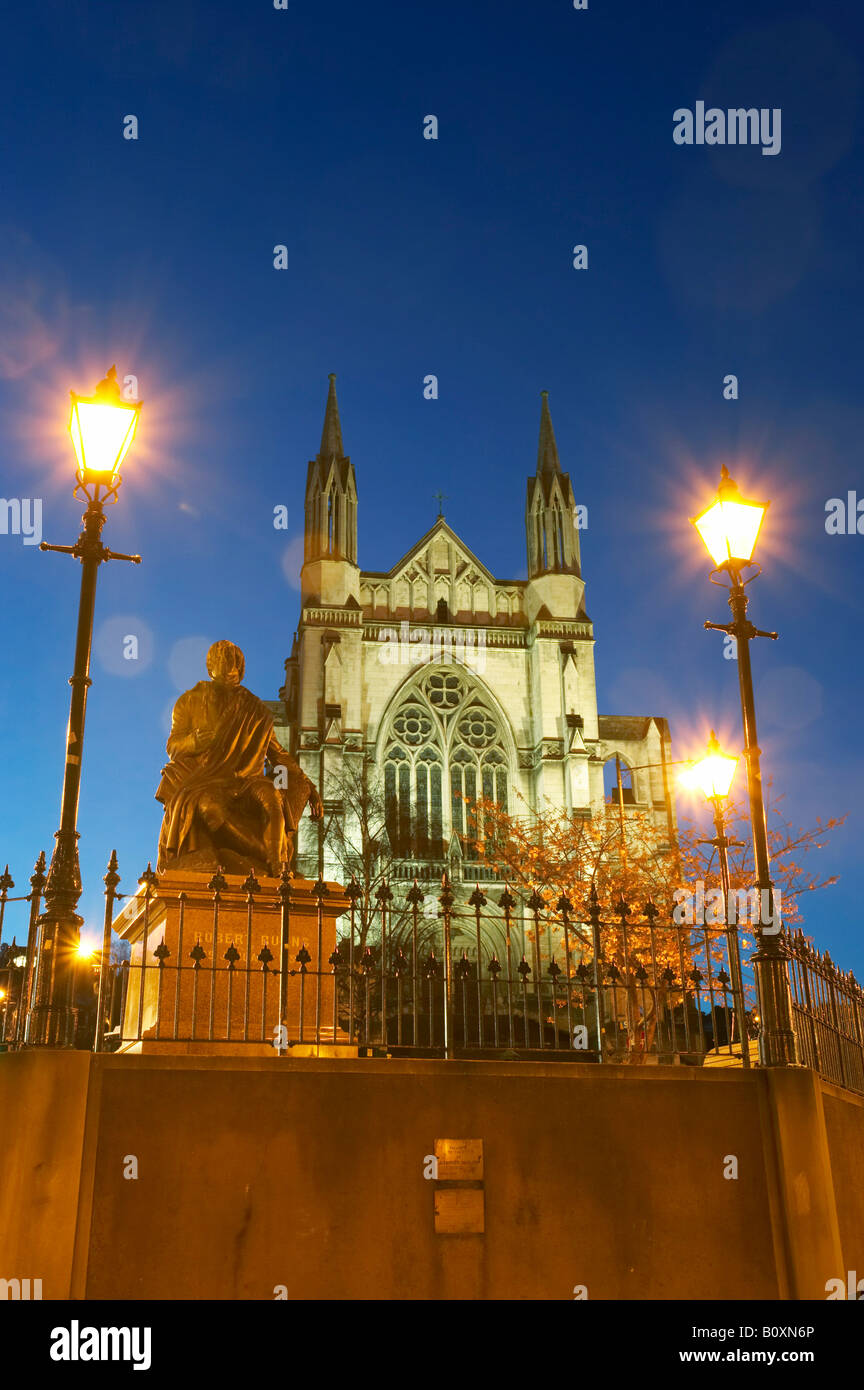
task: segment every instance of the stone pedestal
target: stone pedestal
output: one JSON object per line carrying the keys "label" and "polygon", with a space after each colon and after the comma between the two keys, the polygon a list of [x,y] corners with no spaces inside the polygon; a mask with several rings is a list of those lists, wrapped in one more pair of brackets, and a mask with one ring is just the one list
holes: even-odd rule
{"label": "stone pedestal", "polygon": [[330,957],[336,946],[336,922],[349,905],[340,885],[329,882],[320,906],[311,879],[292,879],[286,922],[284,1031],[280,1039],[280,946],[283,912],[277,879],[262,877],[251,903],[243,889],[243,875],[227,875],[217,903],[208,887],[212,874],[168,871],[149,889],[143,885],[113,922],[114,930],[132,946],[121,1021],[121,1052],[253,1056],[273,1056],[278,1041],[280,1056],[356,1055],[335,1016],[335,984]]}

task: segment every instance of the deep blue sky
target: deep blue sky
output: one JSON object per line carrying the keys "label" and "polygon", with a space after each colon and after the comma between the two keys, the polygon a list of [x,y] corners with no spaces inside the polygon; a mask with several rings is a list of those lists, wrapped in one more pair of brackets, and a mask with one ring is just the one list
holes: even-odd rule
{"label": "deep blue sky", "polygon": [[[709,725],[740,745],[736,668],[701,622],[728,616],[687,517],[709,498],[724,460],[746,493],[772,498],[751,615],[782,638],[754,651],[765,768],[796,824],[850,812],[820,860],[842,883],[808,904],[807,929],[845,965],[864,975],[859,927],[864,536],[826,536],[825,500],[863,486],[862,331],[861,0],[791,3],[594,0],[580,13],[566,0],[533,3],[328,3],[138,3],[132,6],[41,4],[6,26],[0,69],[0,419],[2,496],[43,498],[45,540],[69,544],[79,529],[66,422],[68,388],[89,391],[111,362],[138,378],[145,409],[105,542],[144,555],[144,565],[102,568],[80,819],[87,926],[99,927],[104,862],[116,846],[128,892],[156,845],[161,809],[154,800],[172,700],[202,675],[200,649],[226,635],[246,649],[248,686],[275,699],[299,612],[296,575],[306,461],[317,451],[328,372],[337,372],[344,437],[358,474],[361,566],[387,570],[433,522],[441,487],[449,522],[494,573],[524,575],[524,479],[535,466],[540,389],[548,389],[562,462],[590,516],[582,553],[602,712],[667,714],[678,758],[695,751]],[[0,863],[7,858],[20,886],[56,828],[79,566],[0,535],[2,626]],[[672,111],[697,102],[782,108],[782,152],[675,145]],[[119,638],[138,632],[143,659],[123,663]],[[292,529],[273,530],[273,507],[288,505]],[[588,244],[589,270],[571,268],[574,244]],[[727,372],[739,374],[740,400],[722,399]],[[439,376],[440,400],[423,400],[424,374]],[[423,116],[440,119],[438,142],[422,139]],[[273,270],[273,245],[288,245],[288,270]],[[137,143],[121,137],[126,114],[140,119]]]}

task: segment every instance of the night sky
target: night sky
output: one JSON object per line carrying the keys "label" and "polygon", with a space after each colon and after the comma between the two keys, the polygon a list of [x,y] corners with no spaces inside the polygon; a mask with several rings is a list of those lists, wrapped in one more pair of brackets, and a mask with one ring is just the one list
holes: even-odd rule
{"label": "night sky", "polygon": [[[387,571],[434,522],[440,488],[448,522],[497,577],[525,577],[524,480],[535,469],[541,389],[547,389],[562,462],[589,517],[581,547],[588,613],[594,623],[600,712],[668,716],[676,759],[700,751],[711,724],[729,747],[741,747],[736,665],[701,623],[729,616],[689,517],[709,502],[724,461],[746,495],[772,500],[758,554],[765,571],[751,589],[753,622],[782,636],[753,650],[764,769],[796,825],[850,813],[817,865],[842,881],[806,903],[806,928],[845,967],[864,975],[859,922],[864,535],[827,535],[826,501],[863,488],[861,60],[864,36],[859,0],[693,5],[693,0],[506,3],[301,3],[139,3],[132,5],[49,3],[18,11],[3,40],[0,244],[0,494],[43,501],[43,539],[69,545],[80,529],[67,427],[69,387],[88,393],[112,362],[138,379],[143,415],[103,540],[145,561],[101,568],[79,827],[87,934],[99,932],[104,864],[116,846],[126,891],[155,852],[162,809],[154,800],[173,700],[204,674],[203,651],[217,637],[234,639],[247,653],[246,684],[263,698],[276,699],[296,623],[306,464],[318,449],[328,373],[337,372],[344,442],[357,471],[361,567]],[[0,869],[7,858],[20,891],[57,825],[80,566],[1,534]],[[673,111],[699,102],[782,110],[782,148],[681,146],[673,141]],[[139,635],[139,661],[122,659],[124,635]],[[723,400],[723,377],[738,375],[739,400]],[[438,376],[439,400],[424,400],[423,377]],[[588,246],[588,270],[573,269],[574,245]],[[439,140],[422,138],[426,115],[438,116]],[[139,139],[123,139],[125,116],[138,117]],[[277,505],[288,506],[289,530],[273,529]],[[274,270],[274,246],[286,245],[288,269]]]}

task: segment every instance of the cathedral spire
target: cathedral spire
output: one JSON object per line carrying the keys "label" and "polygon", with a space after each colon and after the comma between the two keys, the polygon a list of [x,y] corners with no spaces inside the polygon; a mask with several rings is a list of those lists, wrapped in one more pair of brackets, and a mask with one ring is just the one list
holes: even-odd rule
{"label": "cathedral spire", "polygon": [[340,459],[344,457],[344,453],[338,404],[335,385],[336,375],[331,373],[329,377],[329,386],[319,455],[320,459],[327,461],[335,457]]}
{"label": "cathedral spire", "polygon": [[354,468],[344,451],[335,382],[335,374],[329,374],[329,385],[319,454],[308,465],[305,504],[305,527],[304,564],[319,559],[347,561],[356,566],[357,554],[357,495]]}
{"label": "cathedral spire", "polygon": [[561,470],[557,447],[548,404],[548,391],[544,390],[540,393],[542,401],[538,453],[537,473],[538,477],[548,474],[560,474]]}
{"label": "cathedral spire", "polygon": [[543,390],[537,468],[536,475],[528,479],[526,510],[529,579],[548,573],[566,573],[580,577],[580,555],[577,508],[569,475],[562,472],[548,404],[548,392]]}

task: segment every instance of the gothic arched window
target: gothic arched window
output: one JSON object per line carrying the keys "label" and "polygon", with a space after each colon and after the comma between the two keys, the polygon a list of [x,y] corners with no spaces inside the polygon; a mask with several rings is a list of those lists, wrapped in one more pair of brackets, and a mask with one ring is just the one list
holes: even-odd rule
{"label": "gothic arched window", "polygon": [[[451,834],[455,832],[463,843],[473,830],[468,808],[482,796],[507,808],[509,763],[498,719],[459,673],[438,670],[431,672],[397,710],[391,720],[384,762],[384,779],[387,829],[395,855],[435,859],[444,857]],[[476,852],[466,847],[467,857],[476,858]],[[444,788],[449,786],[449,798],[444,798]]]}
{"label": "gothic arched window", "polygon": [[[468,807],[480,797],[495,801],[506,811],[507,807],[507,760],[504,754],[497,722],[480,700],[474,700],[457,720],[450,756],[451,813],[453,829],[461,836],[469,836],[474,828]],[[476,851],[468,847],[468,857],[476,857]]]}
{"label": "gothic arched window", "polygon": [[422,750],[415,763],[416,811],[416,847],[418,855],[438,857],[443,847],[442,764],[441,758],[437,750],[427,747]]}
{"label": "gothic arched window", "polygon": [[563,518],[560,508],[556,505],[554,512],[555,530],[557,552],[556,561],[556,568],[564,566],[565,562],[564,536],[563,529]]}
{"label": "gothic arched window", "polygon": [[[606,760],[603,767],[604,781],[604,797],[606,802],[616,806],[621,805],[632,805],[636,804],[635,788],[633,775],[629,766],[623,757],[613,755]],[[621,790],[619,798],[618,781],[619,766],[621,779]]]}

